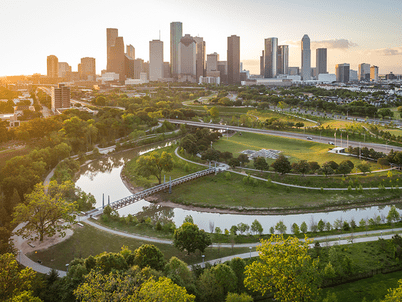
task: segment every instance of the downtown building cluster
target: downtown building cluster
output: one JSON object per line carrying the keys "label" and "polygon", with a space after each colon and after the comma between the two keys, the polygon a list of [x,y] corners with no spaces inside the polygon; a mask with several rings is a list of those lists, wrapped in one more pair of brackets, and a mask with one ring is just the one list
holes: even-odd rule
{"label": "downtown building cluster", "polygon": [[[116,83],[130,85],[146,83],[150,81],[171,82],[186,82],[195,83],[249,85],[258,84],[278,86],[286,86],[301,83],[313,84],[318,83],[330,83],[335,82],[346,83],[358,81],[375,82],[379,80],[378,67],[363,63],[358,66],[358,71],[352,70],[349,63],[335,64],[335,74],[328,74],[327,63],[328,53],[327,48],[316,48],[316,65],[312,68],[310,38],[306,33],[301,40],[301,67],[295,67],[289,66],[289,45],[279,45],[277,37],[266,38],[260,59],[260,74],[250,76],[249,72],[244,70],[240,58],[240,36],[234,35],[227,37],[227,61],[221,61],[217,52],[206,54],[206,43],[202,37],[183,34],[183,23],[174,21],[170,25],[170,60],[166,60],[164,56],[164,42],[159,39],[149,41],[149,61],[140,58],[136,58],[134,45],[125,45],[123,37],[119,36],[117,28],[106,28],[106,47],[107,63],[100,76],[96,74],[96,65],[95,58],[83,57],[77,71],[73,72],[70,65],[65,62],[58,62],[58,58],[53,55],[47,57],[47,75],[51,78],[62,78],[66,81],[91,81],[99,83]],[[392,72],[386,79],[394,80]]]}

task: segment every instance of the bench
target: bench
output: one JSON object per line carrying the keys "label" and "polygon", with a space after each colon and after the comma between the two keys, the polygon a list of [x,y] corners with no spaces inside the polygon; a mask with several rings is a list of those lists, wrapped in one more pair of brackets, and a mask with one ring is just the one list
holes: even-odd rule
{"label": "bench", "polygon": [[78,222],[77,225],[81,227],[85,227],[84,226],[82,223]]}

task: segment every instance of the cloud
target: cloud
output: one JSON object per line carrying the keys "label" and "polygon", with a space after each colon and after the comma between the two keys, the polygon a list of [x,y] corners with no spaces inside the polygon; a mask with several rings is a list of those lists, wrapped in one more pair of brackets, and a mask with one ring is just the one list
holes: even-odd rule
{"label": "cloud", "polygon": [[[311,48],[315,49],[318,48],[339,49],[343,49],[343,50],[358,46],[357,44],[350,41],[346,39],[331,39],[329,40],[315,41],[311,41]],[[283,44],[300,47],[301,43],[300,39],[299,41],[285,41]]]}
{"label": "cloud", "polygon": [[370,50],[369,53],[370,54],[384,56],[395,56],[402,55],[402,47],[395,47],[393,48],[385,48]]}
{"label": "cloud", "polygon": [[349,49],[349,48],[358,46],[357,44],[350,41],[346,39],[330,39],[332,40],[312,41],[311,43],[311,47],[314,48],[319,48],[338,49]]}

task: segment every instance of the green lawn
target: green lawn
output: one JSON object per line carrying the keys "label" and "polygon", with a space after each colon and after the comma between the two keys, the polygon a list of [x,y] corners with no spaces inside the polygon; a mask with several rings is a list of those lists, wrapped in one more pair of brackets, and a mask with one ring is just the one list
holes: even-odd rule
{"label": "green lawn", "polygon": [[[99,230],[88,225],[84,224],[84,227],[76,227],[73,235],[66,240],[45,250],[35,252],[28,255],[33,261],[40,260],[43,265],[62,270],[66,269],[65,265],[75,258],[85,258],[91,255],[96,255],[105,252],[119,252],[123,245],[127,246],[132,250],[134,250],[143,244],[149,244],[149,242],[133,239],[115,235]],[[202,262],[202,258],[199,252],[189,255],[184,252],[181,252],[172,245],[152,243],[160,249],[164,254],[167,260],[174,256],[179,258],[189,264],[193,264]],[[244,248],[219,248],[207,248],[205,252],[205,260],[210,260],[231,255],[248,252],[250,248]]]}
{"label": "green lawn", "polygon": [[383,299],[388,292],[387,290],[390,288],[394,288],[398,287],[398,280],[402,278],[402,271],[386,274],[378,274],[373,277],[333,287],[323,289],[321,296],[325,298],[328,294],[336,293],[337,301],[348,302],[361,302],[365,298],[367,302],[370,302],[374,300],[379,300]]}
{"label": "green lawn", "polygon": [[221,173],[215,176],[206,176],[181,185],[174,188],[172,194],[164,193],[160,193],[161,200],[170,200],[177,203],[184,204],[190,204],[204,207],[233,208],[261,208],[265,209],[274,208],[300,208],[317,207],[335,205],[341,205],[347,202],[368,202],[378,197],[385,197],[384,193],[376,191],[372,192],[365,191],[361,193],[356,191],[348,192],[325,192],[302,189],[292,189],[262,181],[257,181],[253,184],[245,184],[243,180],[246,177],[228,172],[230,176],[226,177],[227,173]]}
{"label": "green lawn", "polygon": [[[328,161],[332,160],[339,163],[347,159],[352,161],[356,165],[360,163],[359,159],[352,157],[347,157],[343,155],[328,153],[329,145],[309,141],[294,139],[279,137],[268,135],[250,133],[242,132],[241,135],[237,134],[232,137],[221,139],[213,145],[218,151],[228,151],[233,153],[234,157],[237,157],[241,151],[249,149],[251,150],[270,149],[282,151],[285,156],[290,156],[290,162],[296,162],[300,160],[317,161],[320,165]],[[370,162],[373,171],[381,168],[377,163]],[[269,165],[275,160],[268,160]]]}

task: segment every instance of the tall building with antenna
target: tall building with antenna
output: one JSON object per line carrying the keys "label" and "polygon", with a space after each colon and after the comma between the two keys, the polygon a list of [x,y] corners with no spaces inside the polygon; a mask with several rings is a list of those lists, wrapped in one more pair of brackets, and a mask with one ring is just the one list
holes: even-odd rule
{"label": "tall building with antenna", "polygon": [[310,39],[306,33],[302,38],[301,43],[301,76],[303,81],[311,80],[311,54],[310,43]]}
{"label": "tall building with antenna", "polygon": [[179,45],[180,41],[183,36],[182,23],[180,22],[172,22],[170,25],[170,54],[171,74],[172,76],[177,78],[179,65]]}

